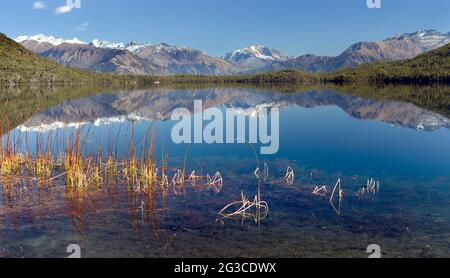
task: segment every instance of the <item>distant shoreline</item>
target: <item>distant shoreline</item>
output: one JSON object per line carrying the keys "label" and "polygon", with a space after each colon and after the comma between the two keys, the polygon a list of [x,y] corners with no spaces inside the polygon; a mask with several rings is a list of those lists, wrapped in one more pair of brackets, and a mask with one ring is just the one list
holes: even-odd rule
{"label": "distant shoreline", "polygon": [[159,85],[184,84],[188,85],[203,84],[216,84],[225,85],[229,84],[266,85],[324,85],[328,84],[335,85],[353,85],[424,85],[450,85],[450,75],[442,77],[426,77],[422,76],[402,77],[382,77],[378,76],[374,78],[367,77],[363,78],[346,78],[344,75],[353,70],[349,69],[337,72],[325,73],[312,73],[295,70],[285,70],[277,72],[265,73],[250,75],[218,76],[190,75],[157,76],[149,75],[120,75],[104,73],[92,73],[96,75],[92,80],[86,81],[46,81],[38,80],[34,81],[4,82],[0,82],[0,86],[12,86],[27,85],[31,86],[66,85]]}

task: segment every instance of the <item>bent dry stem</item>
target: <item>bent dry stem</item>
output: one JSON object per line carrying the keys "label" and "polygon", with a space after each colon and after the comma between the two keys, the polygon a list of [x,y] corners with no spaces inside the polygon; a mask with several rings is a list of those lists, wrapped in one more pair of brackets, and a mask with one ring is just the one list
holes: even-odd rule
{"label": "bent dry stem", "polygon": [[[249,219],[253,219],[256,223],[266,218],[269,212],[268,204],[264,201],[260,201],[256,195],[252,202],[246,197],[241,190],[241,200],[233,202],[224,207],[218,214],[222,217],[218,219],[228,218],[235,219],[240,219],[243,221]],[[227,211],[235,206],[238,207],[236,211],[227,212]],[[252,211],[253,208],[256,211]],[[263,210],[262,214],[260,211]]]}

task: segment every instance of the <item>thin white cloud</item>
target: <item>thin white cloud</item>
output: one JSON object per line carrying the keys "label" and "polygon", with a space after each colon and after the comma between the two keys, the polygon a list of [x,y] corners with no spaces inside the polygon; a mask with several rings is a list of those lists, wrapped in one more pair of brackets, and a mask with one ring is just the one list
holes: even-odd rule
{"label": "thin white cloud", "polygon": [[75,31],[80,32],[82,32],[87,31],[89,24],[87,21],[86,23],[84,23],[80,25],[74,27]]}
{"label": "thin white cloud", "polygon": [[34,2],[32,8],[32,9],[39,10],[47,9],[47,7],[45,3],[40,1],[36,1],[38,2]]}
{"label": "thin white cloud", "polygon": [[71,12],[73,9],[78,8],[78,9],[81,8],[81,0],[66,0],[66,5],[58,7],[55,10],[55,14],[63,14]]}
{"label": "thin white cloud", "polygon": [[73,10],[74,6],[68,5],[64,6],[61,6],[56,8],[55,11],[56,14],[63,14],[71,12]]}

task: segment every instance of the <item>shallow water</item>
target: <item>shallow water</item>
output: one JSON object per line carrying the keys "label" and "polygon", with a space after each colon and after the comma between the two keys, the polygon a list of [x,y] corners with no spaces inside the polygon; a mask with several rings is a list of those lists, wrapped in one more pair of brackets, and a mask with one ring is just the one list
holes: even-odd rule
{"label": "shallow water", "polygon": [[[88,195],[76,198],[67,197],[63,178],[55,180],[49,185],[21,190],[20,184],[7,190],[6,181],[2,181],[0,207],[0,257],[67,257],[66,246],[74,243],[80,245],[84,257],[367,257],[366,249],[369,244],[379,244],[384,257],[449,257],[450,253],[450,120],[443,116],[408,103],[395,101],[378,101],[332,91],[322,90],[297,93],[281,93],[260,89],[232,89],[217,88],[188,90],[161,89],[109,92],[67,101],[33,115],[3,137],[14,138],[18,149],[34,154],[36,143],[47,145],[46,136],[51,135],[51,147],[55,153],[64,150],[69,135],[77,131],[90,135],[84,150],[89,152],[118,142],[118,154],[125,158],[129,153],[128,147],[133,137],[139,157],[140,146],[148,143],[149,129],[156,130],[155,156],[159,158],[163,149],[167,152],[171,171],[182,167],[187,156],[187,171],[212,175],[219,170],[225,180],[219,193],[206,186],[187,185],[183,194],[175,192],[147,194],[135,192],[122,184],[104,183]],[[241,191],[251,200],[257,193],[257,179],[253,173],[257,165],[251,148],[246,144],[174,144],[169,136],[175,121],[169,120],[173,109],[184,107],[193,110],[194,100],[203,100],[204,108],[255,108],[268,107],[280,109],[280,149],[275,155],[259,155],[260,162],[268,164],[269,176],[261,183],[261,199],[269,205],[269,214],[258,223],[251,219],[223,219],[217,213],[226,205],[241,198]],[[340,177],[344,193],[339,215],[329,203],[331,190]],[[379,192],[362,196],[355,194],[371,177],[381,182]],[[329,193],[326,198],[312,194],[315,186],[327,185]],[[289,184],[283,179],[288,166],[296,172],[293,184]]]}

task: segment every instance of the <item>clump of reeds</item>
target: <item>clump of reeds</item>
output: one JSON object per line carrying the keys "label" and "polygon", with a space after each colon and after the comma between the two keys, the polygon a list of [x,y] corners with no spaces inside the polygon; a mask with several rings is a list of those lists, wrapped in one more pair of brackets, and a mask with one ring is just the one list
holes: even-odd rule
{"label": "clump of reeds", "polygon": [[26,158],[21,154],[16,152],[13,146],[13,140],[10,136],[6,136],[4,144],[0,136],[0,173],[2,177],[14,175],[19,173]]}
{"label": "clump of reeds", "polygon": [[295,177],[294,170],[290,167],[288,167],[286,171],[286,173],[284,177],[285,180],[288,185],[292,185],[294,182]]}
{"label": "clump of reeds", "polygon": [[360,189],[356,192],[355,193],[358,197],[362,198],[365,194],[372,194],[374,195],[378,193],[379,191],[380,186],[380,182],[379,181],[372,178],[367,180],[367,184],[360,187]]}
{"label": "clump of reeds", "polygon": [[[218,214],[223,218],[231,218],[240,219],[243,221],[249,219],[254,219],[255,223],[267,217],[269,210],[268,204],[264,201],[259,200],[258,196],[254,197],[253,201],[250,201],[244,194],[241,190],[241,200],[232,202],[224,207]],[[227,211],[231,209],[230,213]],[[235,207],[235,209],[232,208]]]}
{"label": "clump of reeds", "polygon": [[67,147],[66,149],[64,163],[64,167],[66,179],[66,186],[70,189],[75,191],[80,190],[86,190],[89,184],[89,180],[87,175],[88,173],[88,168],[79,150],[78,140],[75,148]]}
{"label": "clump of reeds", "polygon": [[34,161],[34,166],[33,168],[35,176],[40,179],[46,179],[51,178],[52,175],[54,170],[54,161],[53,156],[51,152],[50,152],[43,154],[39,154]]}
{"label": "clump of reeds", "polygon": [[0,163],[0,172],[2,176],[9,176],[14,175],[19,173],[22,168],[22,165],[24,161],[24,157],[22,155],[18,154],[9,154],[2,156]]}
{"label": "clump of reeds", "polygon": [[219,194],[224,184],[224,179],[218,170],[214,175],[197,175],[194,169],[188,177],[186,168],[187,150],[184,165],[179,169],[167,168],[168,157],[162,152],[160,168],[153,157],[155,133],[144,136],[145,141],[142,145],[142,156],[138,158],[133,130],[129,131],[131,136],[128,146],[120,146],[121,151],[128,149],[128,153],[119,156],[119,133],[114,141],[112,133],[110,133],[110,143],[103,149],[104,144],[100,141],[96,150],[88,143],[99,140],[88,130],[74,128],[63,132],[36,133],[35,146],[29,143],[31,133],[25,133],[25,137],[20,137],[21,132],[17,132],[13,130],[0,140],[0,176],[8,178],[1,184],[20,184],[20,190],[33,187],[37,183],[41,186],[45,184],[63,183],[69,198],[87,197],[101,188],[110,186],[112,183],[126,187],[128,193],[154,195],[159,190],[164,198],[170,188],[175,194],[184,194],[186,181],[195,186],[202,186],[213,190]]}

